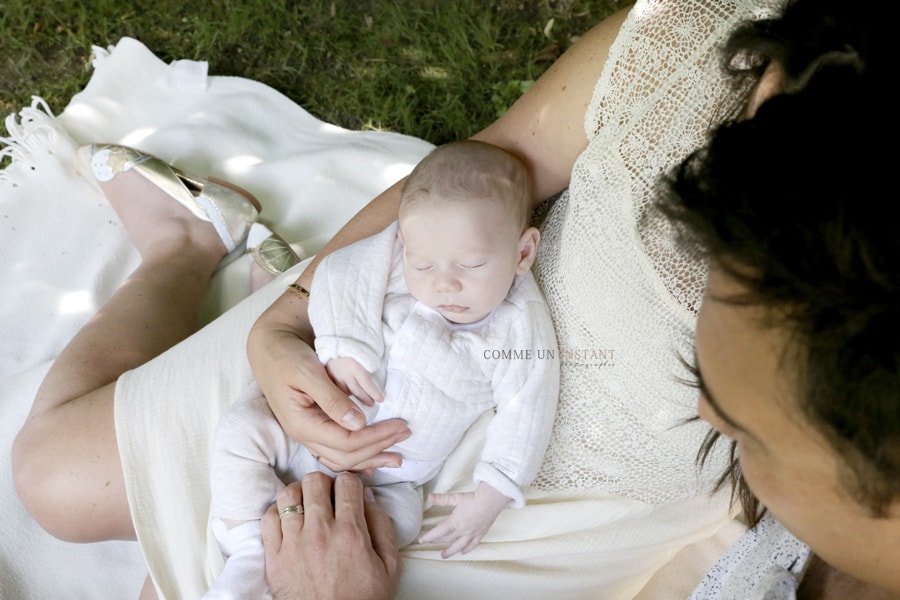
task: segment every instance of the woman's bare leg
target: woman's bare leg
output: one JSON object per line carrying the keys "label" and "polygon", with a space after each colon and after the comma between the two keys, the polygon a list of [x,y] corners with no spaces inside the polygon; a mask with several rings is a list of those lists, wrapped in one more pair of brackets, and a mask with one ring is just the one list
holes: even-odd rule
{"label": "woman's bare leg", "polygon": [[32,409],[13,446],[14,479],[19,496],[39,523],[50,533],[69,541],[94,541],[110,539],[135,539],[127,502],[114,428],[113,405],[115,381],[124,372],[145,363],[193,333],[198,327],[198,314],[209,280],[226,249],[210,224],[200,220],[133,171],[127,171],[102,186],[105,194],[116,210],[141,255],[141,264],[106,304],[71,341],[51,367],[37,393]]}

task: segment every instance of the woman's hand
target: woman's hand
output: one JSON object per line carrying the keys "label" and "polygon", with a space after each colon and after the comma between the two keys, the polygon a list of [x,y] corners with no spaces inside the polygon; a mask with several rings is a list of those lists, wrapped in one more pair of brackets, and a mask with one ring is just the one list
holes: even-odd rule
{"label": "woman's hand", "polygon": [[402,420],[390,420],[366,427],[364,414],[331,380],[312,347],[312,335],[307,316],[307,299],[290,288],[256,321],[248,339],[248,355],[254,375],[274,414],[287,434],[301,443],[326,466],[334,471],[354,470],[363,471],[385,466],[400,466],[401,458],[384,450],[409,437],[409,430]]}
{"label": "woman's hand", "polygon": [[[359,478],[351,474],[341,474],[333,481],[323,473],[315,472],[306,476],[301,483],[291,484],[278,493],[277,505],[271,506],[262,518],[262,539],[265,550],[266,576],[274,600],[292,600],[312,598],[327,598],[337,600],[379,600],[393,598],[398,585],[402,563],[396,544],[390,518],[376,503],[369,489],[365,491]],[[287,507],[302,507],[302,513],[297,508],[279,518],[279,512]]]}

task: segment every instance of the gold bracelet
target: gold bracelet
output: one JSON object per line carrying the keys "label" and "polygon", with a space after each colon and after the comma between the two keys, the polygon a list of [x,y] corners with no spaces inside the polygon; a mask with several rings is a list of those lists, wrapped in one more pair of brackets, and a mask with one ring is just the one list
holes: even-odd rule
{"label": "gold bracelet", "polygon": [[300,293],[308,299],[310,297],[310,293],[307,289],[300,285],[296,283],[292,283],[287,286],[293,289]]}

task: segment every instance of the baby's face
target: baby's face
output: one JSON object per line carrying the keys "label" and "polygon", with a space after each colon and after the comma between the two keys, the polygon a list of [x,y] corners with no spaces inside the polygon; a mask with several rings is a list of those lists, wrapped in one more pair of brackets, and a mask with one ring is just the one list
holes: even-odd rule
{"label": "baby's face", "polygon": [[447,319],[456,323],[473,323],[483,318],[504,300],[517,273],[526,271],[530,263],[520,270],[520,232],[507,211],[498,203],[458,202],[448,201],[443,203],[417,203],[404,207],[400,219],[400,231],[404,245],[404,276],[410,292],[417,300],[438,311]]}

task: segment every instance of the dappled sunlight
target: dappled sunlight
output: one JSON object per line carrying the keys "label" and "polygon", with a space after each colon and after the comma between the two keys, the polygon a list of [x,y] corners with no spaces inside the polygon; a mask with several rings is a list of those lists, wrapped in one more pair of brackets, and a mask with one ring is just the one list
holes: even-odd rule
{"label": "dappled sunlight", "polygon": [[60,297],[57,310],[59,315],[68,315],[92,313],[96,311],[93,295],[89,292],[84,290],[63,293]]}
{"label": "dappled sunlight", "polygon": [[426,66],[421,71],[422,78],[435,80],[439,79],[442,80],[446,80],[450,78],[450,74],[449,70],[441,67],[433,66]]}
{"label": "dappled sunlight", "polygon": [[97,115],[99,111],[96,108],[85,103],[80,103],[74,100],[68,104],[65,109],[65,113],[68,118],[70,116],[79,120],[88,119],[93,115]]}
{"label": "dappled sunlight", "polygon": [[134,148],[142,148],[142,142],[153,134],[157,130],[154,128],[148,128],[146,127],[137,129],[131,132],[120,141],[120,144]]}
{"label": "dappled sunlight", "polygon": [[430,55],[422,48],[414,45],[408,45],[401,48],[400,54],[407,62],[420,63],[429,60]]}
{"label": "dappled sunlight", "polygon": [[[4,280],[9,286],[0,298],[0,337],[3,341],[0,357],[0,372],[4,377],[35,366],[57,354],[72,336],[95,314],[107,293],[100,297],[90,283],[78,285],[71,281],[52,280],[46,266],[28,260],[16,262],[3,269]],[[103,287],[98,280],[94,280],[95,287]],[[65,275],[54,279],[66,280]]]}
{"label": "dappled sunlight", "polygon": [[157,128],[145,127],[133,130],[123,140],[116,140],[103,132],[108,131],[108,123],[113,115],[119,115],[124,111],[123,106],[120,102],[106,98],[97,99],[94,104],[82,102],[77,95],[66,107],[62,117],[63,122],[74,139],[79,140],[83,143],[96,142],[107,143],[115,141],[122,144],[136,147],[140,147],[140,143],[156,132]]}
{"label": "dappled sunlight", "polygon": [[248,170],[254,166],[262,163],[263,161],[262,157],[251,155],[242,155],[229,158],[224,161],[225,170],[229,172],[243,172]]}
{"label": "dappled sunlight", "polygon": [[397,181],[407,176],[414,166],[414,165],[407,163],[396,163],[384,166],[384,178],[391,181]]}

